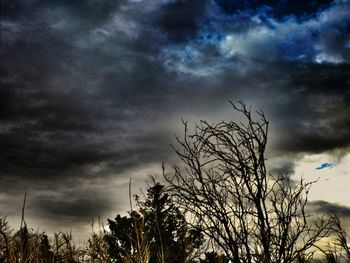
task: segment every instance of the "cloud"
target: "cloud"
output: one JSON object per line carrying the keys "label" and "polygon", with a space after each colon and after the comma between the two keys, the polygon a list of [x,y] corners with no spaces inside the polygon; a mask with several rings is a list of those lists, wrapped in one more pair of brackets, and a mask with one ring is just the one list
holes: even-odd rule
{"label": "cloud", "polygon": [[288,158],[275,158],[267,161],[268,165],[268,169],[271,174],[275,176],[276,175],[280,174],[285,175],[290,175],[294,173],[295,165],[295,164],[292,158],[290,157]]}
{"label": "cloud", "polygon": [[[176,158],[169,145],[174,135],[182,132],[179,120],[183,117],[196,121],[201,118],[219,119],[232,117],[228,99],[235,101],[242,99],[257,109],[264,109],[271,122],[271,156],[282,156],[283,163],[275,164],[276,169],[292,171],[295,167],[293,161],[287,159],[301,153],[314,153],[344,149],[349,145],[349,131],[350,100],[348,75],[349,69],[349,6],[347,1],[298,2],[303,8],[291,1],[268,1],[261,5],[259,1],[192,1],[172,0],[106,1],[13,1],[1,3],[2,16],[0,21],[2,29],[0,107],[0,190],[6,198],[6,211],[14,216],[17,199],[27,191],[33,192],[33,214],[62,219],[73,216],[77,223],[94,213],[106,213],[111,210],[111,191],[104,197],[104,189],[79,188],[82,181],[92,182],[98,177],[100,185],[120,180],[136,170]],[[73,213],[80,204],[83,211],[81,217]],[[84,196],[88,190],[96,199]],[[64,189],[73,185],[71,192]],[[125,184],[115,186],[120,190]],[[98,203],[103,204],[96,210]]]}
{"label": "cloud", "polygon": [[[317,9],[304,19],[300,20],[294,15],[286,16],[282,19],[275,18],[272,14],[266,13],[257,10],[253,11],[239,11],[239,8],[229,16],[224,15],[213,6],[207,16],[208,21],[197,33],[198,38],[192,41],[190,45],[186,45],[185,50],[189,50],[183,56],[173,57],[180,65],[185,66],[190,60],[193,65],[196,61],[200,65],[204,64],[201,54],[212,49],[228,60],[235,59],[239,61],[245,59],[265,64],[275,61],[294,61],[315,62],[321,64],[327,63],[334,64],[349,63],[349,57],[350,51],[346,44],[350,37],[348,32],[350,5],[346,2],[337,1],[331,5],[327,5],[322,9]],[[220,6],[243,5],[239,2],[217,1]],[[184,50],[182,46],[172,47],[175,49]],[[217,36],[208,39],[202,36]],[[297,10],[302,10],[307,11],[299,6]],[[181,70],[181,66],[176,67]],[[173,49],[168,52],[174,52]],[[207,46],[207,49],[202,46]]]}
{"label": "cloud", "polygon": [[33,212],[42,217],[57,221],[69,219],[73,221],[82,221],[90,219],[95,217],[99,215],[104,216],[106,214],[100,214],[110,210],[113,208],[113,204],[110,199],[96,195],[96,193],[92,192],[89,194],[82,197],[80,193],[64,192],[58,196],[52,195],[42,195],[36,196],[30,201],[32,201],[29,207],[33,207]]}
{"label": "cloud", "polygon": [[324,213],[332,215],[334,214],[339,216],[342,217],[350,217],[350,207],[348,206],[340,205],[335,203],[331,203],[324,201],[320,200],[318,201],[314,201],[309,203],[310,207],[319,213]]}
{"label": "cloud", "polygon": [[322,1],[278,1],[274,0],[262,1],[241,1],[219,0],[214,0],[226,14],[231,15],[238,12],[251,12],[264,11],[269,13],[270,15],[280,19],[284,17],[293,15],[302,17],[314,14],[316,12],[320,9],[328,6],[332,1],[328,0]]}
{"label": "cloud", "polygon": [[196,34],[200,27],[204,14],[206,6],[207,0],[202,1],[190,0],[186,1],[178,0],[170,1],[161,6],[157,12],[159,13],[153,21],[153,25],[157,28],[164,32],[169,41],[173,43],[180,43],[190,39]]}
{"label": "cloud", "polygon": [[348,65],[340,66],[307,64],[307,66],[300,65],[287,71],[290,75],[285,77],[284,88],[275,92],[286,96],[277,105],[273,106],[272,117],[279,120],[281,126],[280,135],[277,135],[276,142],[281,150],[293,152],[308,152],[319,153],[323,151],[328,151],[340,147],[346,147],[350,144],[349,137],[349,118],[347,117],[350,111],[348,104],[350,97],[347,87],[348,81],[346,76],[349,69]]}

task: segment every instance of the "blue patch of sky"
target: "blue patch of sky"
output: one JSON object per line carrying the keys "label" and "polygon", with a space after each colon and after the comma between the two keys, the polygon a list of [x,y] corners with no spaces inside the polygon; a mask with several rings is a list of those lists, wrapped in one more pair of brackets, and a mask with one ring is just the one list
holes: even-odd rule
{"label": "blue patch of sky", "polygon": [[190,45],[186,45],[185,47],[177,47],[175,46],[167,50],[172,53],[174,59],[184,62],[191,60],[197,59],[200,55],[200,54],[197,50],[197,49]]}
{"label": "blue patch of sky", "polygon": [[231,15],[235,13],[246,9],[249,8],[250,4],[249,1],[245,0],[234,0],[236,1],[228,0],[214,0],[213,2],[218,6],[220,7],[221,12],[227,15]]}
{"label": "blue patch of sky", "polygon": [[186,47],[183,51],[182,56],[187,59],[190,60],[191,60],[199,56],[198,52],[197,51],[197,50],[190,46],[186,46]]}
{"label": "blue patch of sky", "polygon": [[263,5],[256,9],[256,11],[251,13],[251,16],[255,16],[260,18],[262,20],[266,22],[267,22],[272,19],[275,19],[272,14],[273,10],[273,7],[267,5]]}
{"label": "blue patch of sky", "polygon": [[222,32],[208,31],[204,31],[199,33],[196,40],[197,40],[201,43],[206,44],[211,44],[215,45],[219,43],[225,38],[226,34]]}
{"label": "blue patch of sky", "polygon": [[[227,56],[222,48],[227,42],[227,37],[234,38],[242,36],[239,40],[242,47],[246,48],[245,53],[256,50],[251,45],[262,46],[273,46],[277,48],[277,53],[273,59],[282,60],[307,62],[315,60],[320,51],[318,45],[323,22],[320,23],[319,17],[324,13],[325,9],[319,11],[312,14],[314,17],[299,15],[299,17],[293,14],[286,15],[278,19],[273,16],[275,6],[263,5],[255,9],[248,9],[229,14],[224,12],[216,5],[212,3],[207,10],[206,17],[202,23],[199,31],[186,43],[169,47],[163,50],[165,53],[169,52],[167,58],[169,63],[172,59],[175,64],[186,66],[190,62],[192,67],[203,62],[209,62],[206,58],[208,50],[215,51],[222,57],[211,56],[211,67],[217,68],[221,68],[220,64],[230,62],[231,55]],[[256,28],[257,33],[266,32],[267,36],[256,36],[254,32]],[[346,43],[349,47],[350,41]],[[309,20],[301,21],[308,18]]]}
{"label": "blue patch of sky", "polygon": [[350,39],[346,42],[345,46],[346,48],[350,48]]}
{"label": "blue patch of sky", "polygon": [[287,36],[283,39],[282,39],[278,45],[278,47],[281,53],[282,57],[282,59],[285,59],[291,61],[298,60],[303,61],[307,61],[314,57],[317,54],[314,43],[308,39],[306,39],[297,35],[296,36],[290,35],[292,36]]}
{"label": "blue patch of sky", "polygon": [[[269,29],[272,33],[276,30],[276,26],[282,25],[276,21],[271,14],[273,10],[273,7],[268,5],[262,5],[254,10],[249,8],[243,11],[240,11],[234,14],[228,14],[219,9],[210,9],[207,19],[202,25],[202,29],[196,38],[203,44],[220,45],[227,35],[244,34],[249,30],[255,27],[263,26]],[[310,43],[307,43],[298,37],[288,37],[286,40],[280,39],[279,47],[282,54],[281,58],[287,59],[288,60],[303,59],[314,53],[314,49]]]}
{"label": "blue patch of sky", "polygon": [[326,163],[321,163],[317,168],[316,166],[316,170],[326,169],[327,168],[329,169],[333,167],[335,165],[332,163],[324,162]]}
{"label": "blue patch of sky", "polygon": [[263,1],[253,0],[212,0],[213,5],[216,5],[222,14],[229,16],[237,15],[239,13],[245,13],[251,15],[257,15],[266,16],[282,21],[288,20],[291,17],[299,21],[304,21],[315,15],[318,12],[327,8],[332,4],[333,0],[320,0],[316,1],[294,0],[267,0]]}

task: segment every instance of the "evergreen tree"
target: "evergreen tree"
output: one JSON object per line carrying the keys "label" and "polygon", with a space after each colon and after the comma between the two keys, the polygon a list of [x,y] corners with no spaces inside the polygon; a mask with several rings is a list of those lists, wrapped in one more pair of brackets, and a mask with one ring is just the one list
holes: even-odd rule
{"label": "evergreen tree", "polygon": [[111,257],[115,262],[121,262],[127,258],[135,258],[141,253],[145,253],[144,249],[148,250],[150,263],[164,262],[171,263],[179,263],[191,261],[191,255],[200,247],[203,242],[203,238],[199,230],[192,228],[188,228],[184,216],[176,206],[172,202],[164,186],[157,182],[153,181],[153,185],[150,186],[143,201],[139,196],[134,196],[138,206],[138,211],[133,211],[128,215],[123,217],[118,214],[114,221],[108,220],[110,232],[107,238]]}

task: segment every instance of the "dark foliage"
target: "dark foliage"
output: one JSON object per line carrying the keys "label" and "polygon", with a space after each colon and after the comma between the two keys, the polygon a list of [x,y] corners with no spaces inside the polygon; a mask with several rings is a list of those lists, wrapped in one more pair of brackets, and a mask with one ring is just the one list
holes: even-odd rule
{"label": "dark foliage", "polygon": [[199,229],[189,228],[183,215],[178,208],[174,206],[163,185],[153,182],[154,184],[147,191],[147,195],[145,200],[141,200],[139,196],[134,197],[138,204],[138,211],[133,211],[126,216],[117,215],[114,221],[108,220],[109,227],[111,232],[107,237],[111,257],[117,262],[121,262],[130,255],[136,258],[136,254],[141,252],[137,242],[142,237],[149,251],[149,262],[153,263],[162,262],[177,263],[188,262],[195,251],[200,247],[203,242],[203,237]]}

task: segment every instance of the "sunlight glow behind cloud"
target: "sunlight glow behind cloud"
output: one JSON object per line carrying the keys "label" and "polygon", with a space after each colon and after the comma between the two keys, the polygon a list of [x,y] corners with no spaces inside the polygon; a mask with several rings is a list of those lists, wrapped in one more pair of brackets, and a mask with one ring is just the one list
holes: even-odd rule
{"label": "sunlight glow behind cloud", "polygon": [[[310,200],[324,200],[333,203],[338,203],[344,205],[350,204],[349,186],[350,184],[350,153],[340,157],[335,157],[330,154],[309,154],[304,156],[298,161],[296,163],[294,175],[296,179],[303,178],[307,181],[317,181],[311,188],[309,195],[310,195]],[[332,160],[333,165],[331,169],[315,169],[315,167],[320,167],[320,164],[325,160]]]}

